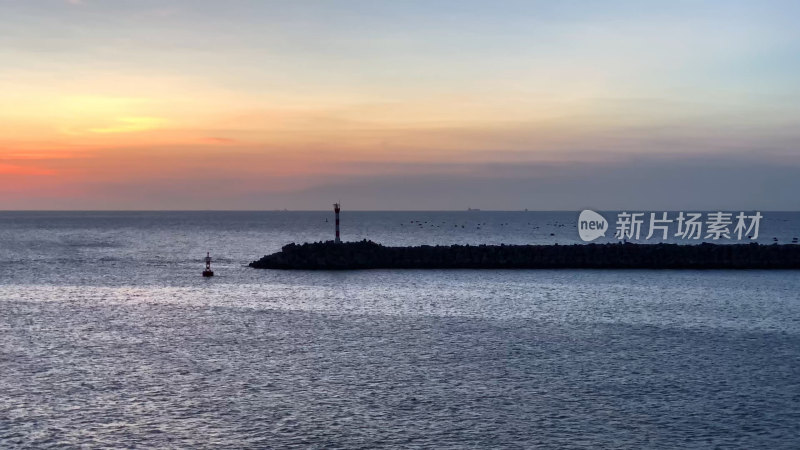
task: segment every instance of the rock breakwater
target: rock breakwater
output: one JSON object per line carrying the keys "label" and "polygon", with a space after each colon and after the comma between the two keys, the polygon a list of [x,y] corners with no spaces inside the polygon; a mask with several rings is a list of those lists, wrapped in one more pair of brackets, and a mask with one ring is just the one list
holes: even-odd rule
{"label": "rock breakwater", "polygon": [[251,263],[250,267],[266,269],[301,270],[339,270],[392,268],[405,269],[550,269],[556,268],[647,269],[800,269],[800,245],[720,244],[703,243],[698,245],[617,243],[613,244],[535,245],[467,245],[391,247],[365,240],[356,242],[336,243],[332,241],[300,244],[287,244],[281,251],[264,257]]}

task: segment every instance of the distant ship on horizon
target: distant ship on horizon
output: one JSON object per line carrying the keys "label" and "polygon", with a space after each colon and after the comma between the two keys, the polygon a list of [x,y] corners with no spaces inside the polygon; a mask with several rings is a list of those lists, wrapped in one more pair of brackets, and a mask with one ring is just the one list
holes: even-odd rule
{"label": "distant ship on horizon", "polygon": [[467,211],[481,211],[480,209],[474,208],[469,208],[468,206]]}

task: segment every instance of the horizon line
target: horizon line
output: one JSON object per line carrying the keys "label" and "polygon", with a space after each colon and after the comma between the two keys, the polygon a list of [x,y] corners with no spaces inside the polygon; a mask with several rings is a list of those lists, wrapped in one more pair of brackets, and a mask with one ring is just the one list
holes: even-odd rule
{"label": "horizon line", "polygon": [[[85,212],[89,213],[110,212],[228,212],[328,212],[333,210],[325,209],[0,209],[0,213],[21,212],[40,212],[45,213],[68,212]],[[349,212],[578,212],[590,208],[575,209],[480,209],[368,209],[362,209],[342,210]],[[636,208],[614,209],[600,209],[594,208],[593,211],[604,212],[629,211],[638,212],[666,212],[699,211],[703,212],[712,211],[730,212],[735,211],[754,211],[774,213],[798,213],[800,210],[741,209],[713,209],[695,208],[673,209],[640,209]]]}

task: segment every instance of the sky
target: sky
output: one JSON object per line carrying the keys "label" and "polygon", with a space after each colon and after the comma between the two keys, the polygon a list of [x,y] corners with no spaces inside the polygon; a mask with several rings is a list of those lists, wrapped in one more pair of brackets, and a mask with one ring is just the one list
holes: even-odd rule
{"label": "sky", "polygon": [[334,200],[350,209],[377,210],[481,209],[800,210],[800,3],[793,1],[639,1],[263,0],[0,0],[0,209],[328,209]]}

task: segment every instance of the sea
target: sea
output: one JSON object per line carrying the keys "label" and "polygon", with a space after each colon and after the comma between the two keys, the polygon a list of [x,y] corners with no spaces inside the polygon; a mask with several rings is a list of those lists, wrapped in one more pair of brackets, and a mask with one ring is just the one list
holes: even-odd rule
{"label": "sea", "polygon": [[[197,212],[0,212],[0,448],[254,448],[369,449],[687,448],[800,449],[800,277],[798,271],[720,270],[426,270],[282,271],[251,269],[247,264],[290,243],[332,240],[334,231],[333,211]],[[368,239],[388,245],[578,243],[577,212],[508,211],[362,212],[344,210],[341,219],[343,241]],[[787,244],[800,235],[800,212],[763,212],[757,242]],[[213,257],[214,278],[201,277],[207,251]],[[596,242],[614,242],[613,230]]]}

